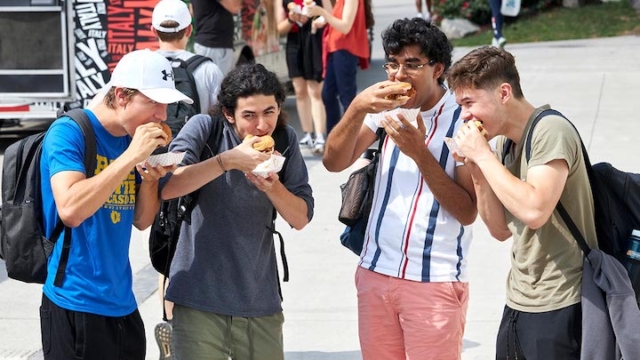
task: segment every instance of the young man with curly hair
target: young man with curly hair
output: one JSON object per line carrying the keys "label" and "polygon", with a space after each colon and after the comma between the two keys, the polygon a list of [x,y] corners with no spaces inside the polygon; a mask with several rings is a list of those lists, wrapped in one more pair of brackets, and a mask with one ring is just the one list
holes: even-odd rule
{"label": "young man with curly hair", "polygon": [[[329,171],[342,171],[351,165],[377,138],[377,127],[383,127],[386,133],[378,166],[372,210],[366,229],[364,246],[355,277],[358,296],[359,334],[363,359],[460,359],[469,292],[466,264],[471,237],[471,227],[477,215],[474,190],[469,171],[454,160],[443,139],[453,135],[462,125],[459,108],[454,97],[443,84],[443,74],[451,64],[452,46],[445,35],[435,26],[421,18],[397,20],[383,32],[382,36],[387,62],[384,66],[389,80],[372,85],[357,95],[334,130],[329,135],[323,163]],[[419,108],[419,115],[411,120],[398,115],[399,122],[387,115],[381,121],[379,113],[399,107],[407,109]],[[409,99],[387,100],[386,95],[407,93],[392,87],[397,81],[408,82],[417,92]]]}
{"label": "young man with curly hair", "polygon": [[[170,283],[165,297],[174,303],[173,330],[174,359],[251,359],[284,360],[283,339],[283,317],[273,230],[274,210],[295,229],[303,229],[313,217],[314,204],[306,166],[301,154],[295,130],[286,124],[286,117],[282,110],[285,92],[276,75],[258,63],[234,68],[223,80],[216,109],[212,116],[198,115],[192,117],[171,144],[169,151],[186,152],[184,160],[167,181],[161,183],[162,199],[169,199],[185,195],[199,188],[199,194],[189,222],[183,223],[170,271]],[[269,159],[269,155],[254,149],[253,145],[263,136],[276,133],[285,135],[287,163],[279,174],[271,173],[265,178],[251,172],[260,164]],[[214,120],[223,129],[211,148],[216,155],[204,161],[199,160],[212,132]],[[246,141],[247,135],[254,135]]]}

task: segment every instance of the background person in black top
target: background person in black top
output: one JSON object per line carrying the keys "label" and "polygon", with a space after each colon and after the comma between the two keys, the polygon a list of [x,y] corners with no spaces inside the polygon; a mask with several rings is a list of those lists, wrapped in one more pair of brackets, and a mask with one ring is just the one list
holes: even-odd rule
{"label": "background person in black top", "polygon": [[233,14],[237,13],[241,10],[242,0],[191,0],[190,4],[192,13],[195,19],[195,23],[196,31],[194,49],[195,53],[201,55],[211,58],[225,76],[234,66],[234,51],[233,47],[234,35],[234,25]]}

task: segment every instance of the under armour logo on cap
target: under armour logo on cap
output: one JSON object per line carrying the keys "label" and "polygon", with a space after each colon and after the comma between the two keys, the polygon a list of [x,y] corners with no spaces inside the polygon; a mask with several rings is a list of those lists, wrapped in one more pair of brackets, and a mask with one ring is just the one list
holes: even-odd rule
{"label": "under armour logo on cap", "polygon": [[172,71],[168,71],[165,69],[166,70],[162,70],[163,78],[164,81],[168,80],[168,78],[174,79]]}

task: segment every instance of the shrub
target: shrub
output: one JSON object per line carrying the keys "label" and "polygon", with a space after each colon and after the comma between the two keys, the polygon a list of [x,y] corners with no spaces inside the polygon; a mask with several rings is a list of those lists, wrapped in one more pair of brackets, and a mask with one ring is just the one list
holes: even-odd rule
{"label": "shrub", "polygon": [[442,19],[447,18],[451,19],[456,18],[465,18],[474,23],[481,25],[483,25],[491,22],[491,12],[488,0],[435,0],[433,7],[434,13],[438,19]]}
{"label": "shrub", "polygon": [[[437,21],[446,18],[465,18],[478,25],[482,26],[491,24],[491,12],[489,4],[489,0],[434,0],[433,12]],[[525,16],[550,7],[560,3],[560,0],[522,0],[521,7],[520,16]],[[515,18],[506,17],[505,20],[508,21]]]}

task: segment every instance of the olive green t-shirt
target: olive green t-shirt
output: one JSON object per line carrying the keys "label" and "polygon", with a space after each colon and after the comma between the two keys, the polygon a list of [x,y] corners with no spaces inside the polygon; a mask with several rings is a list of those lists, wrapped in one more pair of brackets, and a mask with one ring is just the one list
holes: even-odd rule
{"label": "olive green t-shirt", "polygon": [[[505,209],[507,224],[513,235],[511,262],[512,266],[507,281],[507,305],[516,310],[536,313],[560,309],[580,302],[583,254],[558,212],[554,210],[549,220],[537,230],[531,229]],[[560,116],[548,115],[539,121],[532,134],[531,158],[527,164],[523,150],[527,134],[534,118],[543,110],[550,107],[546,105],[535,110],[524,130],[521,142],[507,151],[506,156],[502,154],[505,138],[498,139],[497,146],[501,161],[505,157],[504,162],[511,173],[526,182],[529,168],[546,164],[557,159],[564,159],[569,167],[569,174],[560,200],[591,248],[597,248],[596,234],[595,230],[593,201],[578,134],[569,122]]]}

